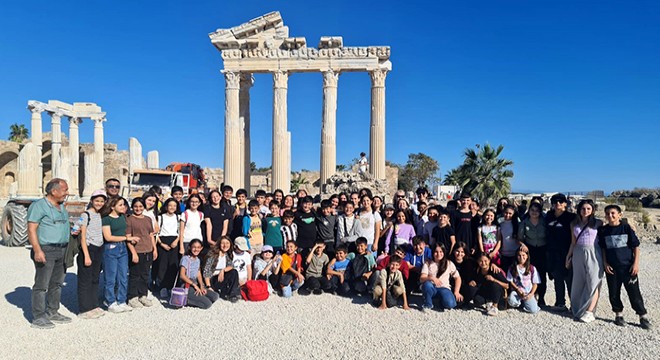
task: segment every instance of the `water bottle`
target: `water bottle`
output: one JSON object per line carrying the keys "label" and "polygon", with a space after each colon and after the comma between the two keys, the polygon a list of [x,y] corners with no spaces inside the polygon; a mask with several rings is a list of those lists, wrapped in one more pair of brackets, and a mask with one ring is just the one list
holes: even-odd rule
{"label": "water bottle", "polygon": [[76,221],[75,221],[71,230],[72,235],[73,234],[77,234],[80,231],[83,220],[84,220],[82,216]]}

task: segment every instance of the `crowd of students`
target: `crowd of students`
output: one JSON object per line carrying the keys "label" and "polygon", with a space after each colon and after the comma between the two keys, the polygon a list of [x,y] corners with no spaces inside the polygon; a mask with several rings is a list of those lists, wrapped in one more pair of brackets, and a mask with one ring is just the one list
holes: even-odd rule
{"label": "crowd of students", "polygon": [[[639,242],[632,228],[621,220],[621,209],[615,205],[605,207],[606,224],[595,218],[596,205],[590,200],[582,200],[577,207],[577,214],[567,211],[567,199],[562,193],[551,197],[551,209],[544,214],[542,199],[533,199],[528,208],[515,207],[502,198],[495,209],[480,210],[478,201],[465,192],[444,207],[430,201],[426,189],[418,189],[415,203],[410,204],[401,190],[396,193],[391,204],[366,189],[350,194],[336,194],[314,206],[314,199],[301,190],[294,197],[276,189],[271,195],[260,189],[251,200],[244,189],[235,190],[231,187],[192,194],[185,199],[182,188],[172,188],[172,198],[162,199],[156,188],[129,203],[117,195],[117,179],[109,179],[105,189],[93,193],[88,210],[81,217],[80,252],[78,259],[78,294],[82,318],[97,318],[103,314],[96,298],[101,270],[105,281],[104,302],[109,312],[122,312],[153,305],[147,294],[150,288],[166,300],[174,286],[188,287],[188,305],[206,309],[219,299],[235,302],[241,300],[241,289],[250,279],[266,280],[269,293],[284,296],[330,293],[340,296],[372,296],[374,306],[383,309],[399,305],[408,310],[409,296],[422,296],[422,311],[433,309],[476,308],[493,317],[506,308],[516,308],[532,314],[543,308],[555,311],[568,311],[566,296],[568,292],[573,318],[583,322],[592,322],[603,276],[607,282],[616,324],[623,326],[621,287],[625,288],[642,327],[651,328],[639,288]],[[553,307],[545,304],[547,278],[554,281],[556,303]]]}

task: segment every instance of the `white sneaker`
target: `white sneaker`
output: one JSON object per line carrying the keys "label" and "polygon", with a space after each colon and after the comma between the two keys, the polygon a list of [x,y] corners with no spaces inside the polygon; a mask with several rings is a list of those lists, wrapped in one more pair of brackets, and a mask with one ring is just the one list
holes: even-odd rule
{"label": "white sneaker", "polygon": [[143,296],[138,299],[141,304],[145,307],[150,307],[153,305],[152,301],[145,296]]}
{"label": "white sneaker", "polygon": [[112,313],[121,313],[125,311],[118,303],[115,302],[108,306],[108,311]]}
{"label": "white sneaker", "polygon": [[133,310],[133,308],[127,304],[126,303],[122,303],[118,305],[123,311],[121,312],[129,312]]}
{"label": "white sneaker", "polygon": [[142,302],[140,301],[139,301],[138,297],[134,297],[128,300],[128,305],[132,308],[142,308],[143,306]]}
{"label": "white sneaker", "polygon": [[163,299],[167,299],[169,297],[169,293],[168,289],[164,288],[160,290],[160,298]]}
{"label": "white sneaker", "polygon": [[498,312],[499,312],[497,306],[491,304],[487,310],[486,314],[489,316],[497,316]]}
{"label": "white sneaker", "polygon": [[593,312],[587,311],[586,311],[584,315],[579,319],[581,322],[588,323],[592,322],[596,320],[594,314],[593,316]]}

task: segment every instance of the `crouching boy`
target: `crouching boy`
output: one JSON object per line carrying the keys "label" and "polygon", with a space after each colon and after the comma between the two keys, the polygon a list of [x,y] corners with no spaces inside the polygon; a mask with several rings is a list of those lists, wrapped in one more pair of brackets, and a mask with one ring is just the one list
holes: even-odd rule
{"label": "crouching boy", "polygon": [[348,257],[350,261],[345,277],[352,291],[359,296],[366,293],[368,289],[372,289],[376,279],[373,273],[376,263],[374,256],[367,252],[367,238],[361,237],[356,240],[356,253],[350,253]]}
{"label": "crouching boy", "polygon": [[374,306],[378,306],[380,310],[396,306],[398,302],[398,298],[402,296],[403,302],[403,309],[408,310],[409,308],[407,300],[405,284],[402,273],[399,269],[402,261],[401,257],[397,255],[392,255],[389,259],[389,263],[388,268],[379,271],[378,281],[373,289]]}
{"label": "crouching boy", "polygon": [[329,262],[328,255],[324,253],[325,247],[325,243],[319,238],[312,250],[309,254],[306,259],[307,268],[305,274],[305,285],[297,291],[302,295],[308,295],[312,293],[319,296],[325,290],[330,290],[330,281],[322,274]]}
{"label": "crouching boy", "polygon": [[282,257],[280,267],[281,272],[280,281],[280,285],[283,297],[292,297],[292,292],[297,290],[304,282],[304,277],[302,273],[302,259],[301,255],[297,253],[297,247],[295,241],[288,241],[286,244],[286,253]]}

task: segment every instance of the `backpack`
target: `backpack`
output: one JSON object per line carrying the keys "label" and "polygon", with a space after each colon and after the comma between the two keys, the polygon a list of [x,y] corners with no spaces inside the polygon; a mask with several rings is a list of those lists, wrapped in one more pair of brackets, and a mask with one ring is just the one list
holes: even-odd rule
{"label": "backpack", "polygon": [[369,262],[366,255],[361,255],[357,254],[350,262],[347,269],[349,273],[349,278],[353,279],[357,279],[361,277],[365,273],[369,271]]}
{"label": "backpack", "polygon": [[269,295],[268,285],[265,280],[248,280],[245,285],[241,289],[241,295],[245,301],[263,301],[268,299]]}
{"label": "backpack", "polygon": [[[184,217],[185,219],[186,224],[188,220],[188,212],[187,210],[183,212]],[[203,220],[203,213],[201,211],[197,211],[198,215],[199,213],[200,219],[202,222]]]}
{"label": "backpack", "polygon": [[[158,216],[159,229],[162,229],[163,223],[163,214],[159,215]],[[177,225],[180,221],[180,215],[175,213]],[[178,224],[177,227],[177,234],[179,230]]]}

